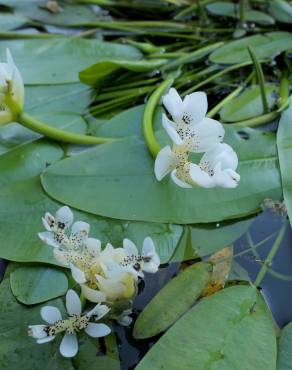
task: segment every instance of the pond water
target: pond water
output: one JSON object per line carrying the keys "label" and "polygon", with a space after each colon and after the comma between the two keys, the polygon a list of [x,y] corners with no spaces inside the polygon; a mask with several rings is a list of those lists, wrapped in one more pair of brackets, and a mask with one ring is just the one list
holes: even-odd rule
{"label": "pond water", "polygon": [[[273,314],[275,320],[280,328],[292,320],[292,296],[290,293],[292,290],[292,235],[291,228],[287,219],[271,211],[265,211],[257,216],[252,223],[248,231],[233,243],[235,260],[248,274],[250,279],[254,281],[261,266],[262,261],[264,261],[274,242],[283,223],[287,224],[285,235],[276,256],[271,265],[272,273],[268,272],[261,284],[265,298]],[[132,326],[127,328],[115,325],[117,335],[121,361],[121,370],[132,370],[150,348],[159,338],[159,336],[148,340],[134,340],[132,336]],[[136,298],[134,304],[134,319],[155,294],[172,278],[177,275],[180,269],[180,263],[171,263],[161,268],[157,274],[146,274],[145,281],[140,284],[140,293]],[[256,254],[252,250],[240,255],[241,251],[246,251],[250,246],[251,238],[255,246],[261,243],[256,249]],[[5,261],[0,260],[0,279],[5,271],[6,264]],[[238,267],[233,273],[238,274]],[[169,302],[169,304],[175,304],[175,302]],[[103,356],[102,352],[97,355]]]}

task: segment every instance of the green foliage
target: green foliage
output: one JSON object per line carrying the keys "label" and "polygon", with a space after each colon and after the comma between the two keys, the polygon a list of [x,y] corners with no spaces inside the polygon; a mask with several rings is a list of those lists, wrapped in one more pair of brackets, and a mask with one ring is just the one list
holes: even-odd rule
{"label": "green foliage", "polygon": [[210,277],[211,267],[208,263],[202,262],[192,265],[181,272],[159,291],[155,297],[150,301],[139,316],[135,324],[133,334],[136,339],[142,339],[154,336],[166,330],[190,308],[198,298],[200,294],[208,283]]}
{"label": "green foliage", "polygon": [[283,328],[279,342],[279,347],[277,363],[277,370],[291,370],[292,368],[292,324],[290,323]]}
{"label": "green foliage", "polygon": [[180,368],[185,370],[192,369],[201,370],[209,368],[229,370],[244,370],[248,369],[267,370],[276,370],[276,338],[271,317],[268,308],[258,292],[251,286],[236,286],[222,290],[215,294],[202,300],[190,310],[178,321],[173,325],[149,351],[136,368],[138,370],[149,370],[155,362],[156,368],[174,370]]}

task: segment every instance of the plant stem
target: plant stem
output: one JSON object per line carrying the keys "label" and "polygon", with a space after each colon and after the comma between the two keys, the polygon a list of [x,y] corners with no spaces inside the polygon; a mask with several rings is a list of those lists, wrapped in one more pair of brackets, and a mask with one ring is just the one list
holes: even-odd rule
{"label": "plant stem", "polygon": [[231,123],[228,123],[229,126],[229,124],[233,127],[239,128],[240,127],[255,127],[268,123],[272,121],[278,117],[280,113],[278,111],[274,111],[260,116],[245,120],[237,122]]}
{"label": "plant stem", "polygon": [[277,103],[279,108],[278,111],[282,110],[282,108],[286,106],[287,102],[289,99],[289,73],[287,69],[284,69],[282,73],[281,78],[279,92],[280,97],[279,98]]}
{"label": "plant stem", "polygon": [[[199,3],[195,3],[186,8],[177,14],[174,18],[175,20],[179,20],[184,17],[187,16],[192,15],[193,11],[194,13],[198,8]],[[202,6],[204,6],[215,1],[216,0],[204,0],[200,2],[201,7]]]}
{"label": "plant stem", "polygon": [[285,235],[286,227],[286,221],[282,226],[276,239],[265,261],[264,262],[262,267],[257,276],[255,281],[253,285],[257,288],[258,288],[266,274],[268,270],[271,263],[272,263],[273,259],[277,252]]}
{"label": "plant stem", "polygon": [[245,22],[245,0],[240,0],[239,9],[239,13],[240,25],[242,26]]}
{"label": "plant stem", "polygon": [[197,84],[183,93],[182,95],[184,96],[190,93],[207,84],[217,78],[222,76],[227,73],[232,71],[249,65],[253,63],[249,61],[247,62],[245,62],[230,66],[225,69],[218,72],[201,82]]}
{"label": "plant stem", "polygon": [[249,53],[252,61],[254,65],[260,90],[263,108],[264,113],[268,113],[269,109],[266,91],[265,86],[265,80],[263,72],[261,65],[257,59],[255,52],[251,45],[249,45],[248,48]]}
{"label": "plant stem", "polygon": [[144,138],[148,148],[152,156],[155,157],[160,150],[160,146],[155,137],[153,129],[153,118],[154,112],[161,98],[164,93],[174,82],[174,78],[170,77],[163,82],[159,86],[152,94],[146,104],[145,109],[143,115],[142,123]]}
{"label": "plant stem", "polygon": [[17,121],[24,126],[47,137],[54,140],[62,142],[69,143],[85,145],[93,145],[107,143],[115,140],[116,139],[104,137],[96,137],[73,133],[60,129],[51,126],[46,124],[35,118],[30,116],[24,112],[23,112],[18,115]]}
{"label": "plant stem", "polygon": [[214,107],[211,109],[207,115],[207,117],[211,118],[215,116],[222,108],[224,106],[230,101],[238,95],[243,90],[253,77],[254,73],[252,72],[245,81],[241,82],[243,83],[228,95]]}

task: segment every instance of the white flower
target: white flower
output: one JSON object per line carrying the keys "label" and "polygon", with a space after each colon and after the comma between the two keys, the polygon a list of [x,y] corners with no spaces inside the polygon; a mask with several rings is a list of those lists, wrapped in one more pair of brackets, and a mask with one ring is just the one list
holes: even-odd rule
{"label": "white flower", "polygon": [[124,326],[128,326],[132,323],[133,319],[130,316],[131,312],[132,314],[132,309],[125,309],[117,319],[117,321],[120,325]]}
{"label": "white flower", "polygon": [[142,251],[141,255],[139,255],[138,250],[135,244],[131,240],[127,239],[123,239],[123,247],[126,253],[126,256],[122,262],[121,265],[127,268],[127,270],[132,272],[134,275],[142,277],[144,276],[143,271],[151,273],[157,273],[160,263],[160,259],[157,253],[156,254],[155,246],[152,239],[150,237],[146,237],[143,242]]}
{"label": "white flower", "polygon": [[215,120],[205,117],[207,112],[207,107],[208,107],[206,94],[202,92],[196,92],[188,95],[182,100],[177,92],[174,88],[170,88],[168,94],[163,97],[163,103],[168,111],[171,115],[174,121],[169,120],[165,114],[162,116],[162,124],[169,136],[176,145],[184,145],[188,151],[199,153],[205,152],[209,150],[219,143],[223,141],[225,132],[222,124]]}
{"label": "white flower", "polygon": [[22,111],[24,103],[24,86],[22,78],[19,71],[14,63],[13,59],[9,50],[7,48],[6,53],[6,63],[0,63],[0,124],[5,124],[11,122],[16,118],[18,113]]}
{"label": "white flower", "polygon": [[107,325],[93,322],[98,320],[107,314],[110,309],[104,305],[97,305],[90,311],[82,315],[81,301],[76,293],[72,290],[68,290],[66,297],[66,307],[68,315],[68,319],[63,319],[58,308],[51,306],[44,306],[41,310],[41,318],[50,325],[29,325],[29,335],[36,339],[39,344],[45,343],[54,340],[57,334],[65,332],[65,334],[60,345],[60,351],[61,355],[68,358],[73,357],[78,353],[78,343],[76,333],[83,329],[89,336],[96,338],[103,337],[109,334],[111,330]]}
{"label": "white flower", "polygon": [[219,187],[228,188],[235,188],[238,184],[240,180],[240,175],[235,172],[238,165],[238,157],[234,150],[227,144],[223,143],[219,143],[209,151],[204,154],[199,163],[199,165],[189,162],[188,159],[187,153],[184,152],[183,148],[176,146],[172,149],[168,146],[164,147],[158,154],[155,161],[155,174],[158,181],[162,180],[167,174],[171,173],[171,177],[175,184],[184,188],[190,188],[195,185],[207,188]]}

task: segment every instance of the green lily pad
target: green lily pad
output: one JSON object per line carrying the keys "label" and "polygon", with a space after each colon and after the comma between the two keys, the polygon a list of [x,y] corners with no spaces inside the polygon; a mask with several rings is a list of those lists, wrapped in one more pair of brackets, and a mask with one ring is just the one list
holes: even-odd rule
{"label": "green lily pad", "polygon": [[[169,177],[160,182],[155,179],[154,172],[154,163],[144,143],[136,138],[129,138],[93,148],[72,158],[65,159],[51,166],[42,174],[42,183],[46,192],[55,199],[79,209],[98,215],[114,218],[140,221],[184,224],[191,223],[211,222],[240,217],[256,212],[264,198],[280,199],[281,195],[281,188],[277,160],[275,138],[273,134],[262,133],[251,129],[247,129],[238,131],[227,128],[226,142],[230,144],[238,153],[240,161],[239,170],[241,181],[237,189],[211,189],[195,188],[186,190],[178,187],[171,181]],[[70,182],[70,187],[66,186]]]}
{"label": "green lily pad", "polygon": [[164,65],[167,61],[166,59],[150,60],[135,60],[131,61],[127,60],[119,60],[111,59],[109,60],[102,60],[83,70],[79,74],[80,80],[85,83],[89,85],[95,85],[99,81],[110,75],[112,73],[124,69],[131,71],[140,73],[155,70]]}
{"label": "green lily pad", "polygon": [[235,64],[250,61],[250,57],[248,51],[248,46],[252,46],[258,59],[273,58],[284,51],[288,50],[292,48],[292,34],[288,32],[272,32],[264,34],[260,34],[246,37],[239,40],[231,41],[215,50],[209,57],[209,60],[214,63],[223,64]]}
{"label": "green lily pad", "polygon": [[291,125],[292,115],[292,98],[290,98],[290,107],[281,114],[281,118],[279,123],[279,127],[277,133],[277,143],[281,176],[283,189],[284,201],[287,208],[289,217],[290,223],[292,223],[292,164],[291,160],[292,152],[292,129]]}
{"label": "green lily pad", "polygon": [[289,3],[289,2],[282,0],[270,0],[269,3],[268,10],[269,12],[277,21],[285,23],[290,24],[292,23],[292,7]]}
{"label": "green lily pad", "polygon": [[12,292],[17,299],[17,300],[26,305],[30,305],[47,301],[65,295],[68,289],[68,281],[64,272],[55,268],[49,267],[27,266],[16,268],[10,275],[10,283]]}
{"label": "green lily pad", "polygon": [[[46,195],[42,189],[39,182],[39,178],[32,178],[1,189],[0,198],[1,207],[0,222],[0,238],[6,242],[0,244],[0,257],[13,261],[20,262],[43,262],[57,265],[58,263],[53,256],[52,249],[39,240],[37,233],[44,230],[41,219],[46,211],[54,214],[61,205]],[[104,246],[107,242],[111,242],[115,246],[121,246],[123,238],[128,238],[134,241],[140,249],[145,236],[149,236],[153,238],[155,245],[163,263],[168,261],[171,257],[179,241],[182,234],[182,226],[174,225],[151,223],[131,223],[124,221],[101,218],[85,213],[73,209],[75,220],[87,221],[91,226],[91,236],[100,239]],[[13,229],[13,233],[8,231]]]}
{"label": "green lily pad", "polygon": [[201,301],[172,326],[150,350],[138,365],[136,370],[148,370],[155,364],[155,368],[173,370],[179,369],[190,370],[216,369],[233,370],[276,370],[276,337],[270,313],[264,301],[254,288],[249,286],[236,286],[224,289],[213,295]]}
{"label": "green lily pad", "polygon": [[[260,86],[252,86],[247,89],[240,95],[236,97],[231,100],[224,106],[220,112],[220,118],[225,122],[232,122],[244,120],[264,114],[262,103],[260,91]],[[274,105],[277,97],[278,86],[271,84],[265,84],[268,105],[271,110]]]}
{"label": "green lily pad", "polygon": [[[206,5],[207,10],[212,14],[222,16],[238,19],[240,18],[239,8],[238,4],[223,2],[224,1],[219,1]],[[270,16],[263,12],[247,8],[245,10],[245,21],[253,22],[264,25],[271,25],[275,23],[275,20]]]}
{"label": "green lily pad", "polygon": [[27,23],[28,19],[25,17],[21,15],[6,13],[0,13],[0,17],[1,31],[7,31],[15,29]]}
{"label": "green lily pad", "polygon": [[292,323],[289,323],[283,328],[279,342],[279,346],[277,364],[277,370],[291,370],[292,368]]}
{"label": "green lily pad", "polygon": [[206,286],[210,278],[211,266],[210,264],[203,262],[195,263],[181,272],[159,291],[155,297],[150,301],[139,316],[135,323],[133,334],[136,339],[142,339],[154,336],[164,331],[186,312],[194,303],[198,298],[200,294]]}
{"label": "green lily pad", "polygon": [[78,38],[57,38],[44,41],[35,39],[31,40],[16,40],[2,41],[0,44],[0,60],[3,60],[6,48],[10,49],[15,62],[19,69],[23,77],[25,84],[35,85],[46,84],[52,84],[50,85],[79,82],[79,71],[100,60],[112,58],[116,59],[131,60],[136,60],[141,58],[141,54],[139,50],[131,46],[119,44],[103,42],[98,40],[93,40]]}

